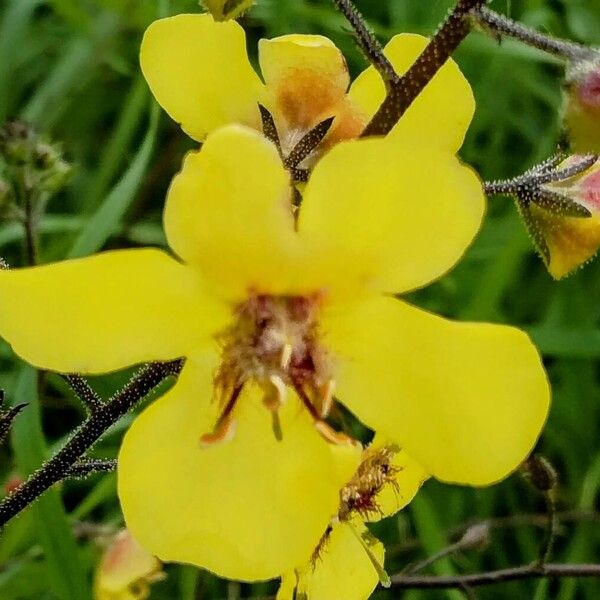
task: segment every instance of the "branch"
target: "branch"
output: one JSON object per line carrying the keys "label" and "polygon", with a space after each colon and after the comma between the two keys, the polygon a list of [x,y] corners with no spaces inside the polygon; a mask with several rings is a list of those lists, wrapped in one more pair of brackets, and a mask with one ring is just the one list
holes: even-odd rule
{"label": "branch", "polygon": [[500,39],[504,36],[512,37],[528,45],[559,57],[574,61],[586,60],[598,56],[598,52],[583,45],[574,42],[558,39],[541,33],[525,26],[505,16],[484,7],[479,7],[472,12],[473,19],[486,31]]}
{"label": "branch", "polygon": [[107,430],[169,376],[179,374],[183,364],[181,359],[169,362],[149,364],[134,375],[127,385],[85,420],[61,449],[0,503],[0,528],[40,496],[54,484],[68,476],[85,452],[89,450]]}
{"label": "branch", "polygon": [[62,376],[70,386],[78,398],[86,408],[90,414],[93,414],[101,409],[103,402],[99,395],[95,392],[84,378],[75,374],[62,375]]}
{"label": "branch", "polygon": [[585,578],[600,578],[600,564],[548,564],[542,567],[534,565],[529,565],[467,575],[447,576],[436,576],[396,575],[391,578],[391,589],[462,589],[466,586],[475,587],[498,584],[517,580],[551,578],[566,578],[570,577]]}
{"label": "branch", "polygon": [[72,478],[85,478],[92,474],[101,473],[106,473],[114,471],[117,466],[117,461],[113,459],[80,459],[67,470],[65,477]]}
{"label": "branch", "polygon": [[363,17],[351,0],[332,0],[340,11],[346,18],[356,34],[357,43],[367,59],[372,64],[382,77],[388,91],[394,86],[398,84],[400,79],[394,68],[385,55],[383,48],[380,43],[374,35],[369,29]]}
{"label": "branch", "polygon": [[396,81],[390,88],[384,101],[363,132],[361,137],[380,135],[386,135],[400,119],[434,76],[450,57],[471,30],[472,24],[470,16],[472,10],[481,6],[487,0],[458,0],[457,4],[422,53],[405,74]]}

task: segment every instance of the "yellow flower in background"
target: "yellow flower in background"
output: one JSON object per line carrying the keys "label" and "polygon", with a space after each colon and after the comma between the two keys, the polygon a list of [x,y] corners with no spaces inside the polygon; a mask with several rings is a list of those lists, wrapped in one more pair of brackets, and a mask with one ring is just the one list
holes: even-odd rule
{"label": "yellow flower in background", "polygon": [[149,597],[151,584],[163,578],[160,562],[143,548],[138,543],[127,530],[121,530],[116,536],[103,555],[101,562],[95,576],[94,587],[94,600],[143,600]]}
{"label": "yellow flower in background", "polygon": [[516,468],[534,445],[548,412],[548,383],[536,349],[524,333],[508,326],[450,322],[393,297],[441,277],[461,256],[480,226],[485,204],[480,180],[445,147],[433,145],[430,138],[399,137],[353,140],[336,145],[317,164],[305,188],[300,209],[294,214],[291,180],[275,145],[254,129],[232,124],[209,135],[200,152],[190,152],[169,190],[164,217],[167,238],[176,258],[154,249],[122,250],[35,268],[0,272],[0,332],[20,356],[41,368],[64,372],[101,373],[143,362],[187,357],[176,386],[142,412],[127,432],[118,458],[119,495],[128,526],[141,544],[161,559],[197,564],[230,579],[255,580],[275,577],[304,563],[339,507],[339,491],[355,471],[358,458],[355,445],[334,445],[348,441],[325,422],[335,396],[365,424],[406,450],[427,472],[444,481],[481,485],[495,482]]}
{"label": "yellow flower in background", "polygon": [[[261,131],[280,146],[282,156],[297,180],[306,180],[307,172],[323,152],[341,140],[357,137],[381,103],[385,95],[384,84],[374,68],[370,67],[351,84],[345,59],[337,47],[326,37],[315,35],[290,35],[260,40],[258,51],[262,80],[252,67],[247,55],[245,32],[237,22],[215,22],[210,15],[183,14],[153,22],[147,30],[141,48],[141,67],[151,89],[158,101],[192,138],[202,142],[210,131],[229,123],[240,123]],[[427,86],[391,133],[403,138],[430,139],[435,145],[457,151],[472,118],[475,106],[470,86],[455,63],[450,60]],[[426,38],[411,33],[394,36],[384,51],[399,73],[404,73],[428,43]]]}
{"label": "yellow flower in background", "polygon": [[[529,230],[542,256],[551,275],[556,279],[560,279],[570,274],[593,258],[600,247],[600,161],[597,161],[592,167],[573,177],[560,181],[548,183],[542,186],[542,190],[558,200],[555,204],[530,204],[524,215]],[[585,157],[575,155],[563,162],[559,168],[564,169],[580,161]],[[573,210],[569,213],[561,208],[561,197],[567,200],[569,206],[582,209],[577,213]]]}
{"label": "yellow flower in background", "polygon": [[367,600],[380,580],[385,586],[389,581],[383,567],[385,551],[383,545],[370,533],[365,524],[394,514],[406,506],[413,499],[427,475],[423,468],[406,454],[393,446],[381,444],[376,441],[363,451],[360,465],[352,478],[341,491],[338,513],[326,530],[312,556],[298,569],[284,575],[277,596],[277,600],[299,600],[305,598],[312,600]]}

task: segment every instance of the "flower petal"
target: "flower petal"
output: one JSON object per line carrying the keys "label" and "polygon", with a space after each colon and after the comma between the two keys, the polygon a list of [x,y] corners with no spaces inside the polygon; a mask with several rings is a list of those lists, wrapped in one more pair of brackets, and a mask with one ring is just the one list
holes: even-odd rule
{"label": "flower petal", "polygon": [[[428,139],[435,145],[456,152],[461,146],[475,110],[475,101],[470,85],[455,62],[451,58],[440,70],[415,101],[390,133],[395,136],[416,139]],[[349,96],[366,114],[373,116],[385,98],[385,88],[381,77],[371,65],[352,84]],[[428,39],[416,34],[400,34],[393,37],[385,48],[385,54],[390,60],[399,75],[404,74],[428,44]]]}
{"label": "flower petal", "polygon": [[283,35],[273,39],[262,39],[259,43],[259,60],[262,72],[270,97],[270,103],[273,110],[287,121],[288,126],[304,129],[310,129],[324,119],[335,114],[336,107],[345,96],[350,80],[346,63],[342,54],[332,41],[321,35],[299,35]]}
{"label": "flower petal", "polygon": [[280,412],[283,435],[282,441],[275,440],[270,416],[256,387],[245,389],[235,409],[237,427],[233,440],[205,448],[199,446],[200,436],[211,430],[216,418],[216,407],[211,401],[215,357],[187,362],[175,388],[140,414],[126,435],[119,456],[118,479],[119,495],[128,527],[146,548],[164,560],[191,563],[208,569],[223,577],[250,581],[275,577],[301,563],[309,556],[338,507],[339,490],[357,466],[347,461],[346,472],[339,468],[329,446],[316,431],[306,412],[295,398],[290,398]]}
{"label": "flower petal", "polygon": [[480,182],[474,172],[449,153],[420,143],[414,139],[371,139],[353,140],[337,145],[316,165],[306,188],[299,219],[299,232],[315,250],[319,268],[327,270],[333,285],[341,286],[354,278],[364,285],[387,292],[406,291],[430,282],[451,268],[464,252],[479,228],[485,209],[485,200]]}
{"label": "flower petal", "polygon": [[247,55],[244,29],[234,21],[215,22],[209,14],[182,14],[156,21],[149,26],[142,42],[140,58],[143,73],[156,99],[175,121],[181,124],[184,132],[201,142],[210,131],[225,124],[237,122],[257,127],[260,122],[257,104],[263,89],[260,79],[253,69]]}
{"label": "flower petal", "polygon": [[428,313],[393,298],[375,297],[358,305],[355,310],[329,316],[323,324],[323,330],[329,332],[329,345],[338,357],[338,396],[366,424],[394,440],[438,479],[449,482],[483,485],[497,481],[515,469],[531,450],[544,424],[549,406],[549,387],[538,353],[526,334],[515,328],[500,325],[453,322]]}
{"label": "flower petal", "polygon": [[315,561],[310,563],[297,573],[291,572],[282,577],[282,584],[276,600],[291,600],[295,598],[306,598],[312,600],[367,600],[379,582],[379,577],[364,548],[357,538],[358,534],[367,540],[374,555],[383,566],[385,550],[382,543],[371,536],[362,521],[357,519],[350,523],[338,523],[334,525],[324,546]]}
{"label": "flower petal", "polygon": [[247,295],[248,290],[276,293],[285,287],[288,280],[294,276],[294,260],[297,242],[292,211],[289,177],[282,164],[275,146],[256,131],[236,125],[221,128],[209,137],[200,152],[190,152],[186,157],[182,170],[174,179],[168,194],[164,218],[167,237],[172,248],[186,261],[199,265],[205,275],[228,291],[238,295]]}
{"label": "flower petal", "polygon": [[145,249],[107,252],[87,258],[61,262],[33,268],[0,271],[0,333],[23,359],[41,368],[64,372],[101,373],[146,361],[174,359],[208,344],[212,333],[220,328],[226,316],[223,308],[204,293],[197,273],[158,250]]}

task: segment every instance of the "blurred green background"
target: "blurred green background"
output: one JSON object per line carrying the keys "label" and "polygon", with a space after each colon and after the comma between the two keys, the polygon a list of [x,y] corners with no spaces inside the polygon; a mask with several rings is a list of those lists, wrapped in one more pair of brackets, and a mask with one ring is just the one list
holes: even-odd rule
{"label": "blurred green background", "polygon": [[[41,224],[41,261],[91,253],[101,248],[164,244],[160,218],[166,187],[192,143],[153,103],[138,68],[137,53],[143,30],[157,15],[199,10],[193,0],[0,0],[0,123],[15,116],[26,120],[61,144],[76,170],[68,188],[52,200]],[[600,482],[600,262],[596,261],[565,281],[554,283],[534,253],[511,202],[505,198],[491,199],[485,228],[463,262],[445,278],[412,298],[420,304],[450,317],[517,324],[529,331],[543,352],[555,391],[552,411],[539,447],[559,470],[558,508],[568,516],[560,528],[554,560],[564,562],[598,562],[600,558],[600,512],[596,515]],[[474,88],[479,107],[462,154],[487,179],[516,175],[552,153],[559,138],[562,67],[556,60],[509,40],[500,45],[475,32],[455,55]],[[533,562],[544,533],[538,520],[526,516],[544,511],[543,499],[517,474],[500,484],[480,491],[428,482],[408,510],[376,527],[375,533],[388,543],[388,572],[393,573],[447,545],[466,523],[493,518],[488,544],[434,563],[430,573],[471,572]],[[63,484],[9,525],[0,539],[0,600],[86,600],[99,551],[89,534],[101,526],[121,523],[113,474]],[[84,413],[60,379],[49,375],[37,401],[35,376],[2,347],[0,354],[0,381],[12,402],[30,402],[8,445],[0,450],[0,478],[31,472],[51,449],[60,445]],[[333,38],[344,51],[354,74],[365,66],[343,22],[326,0],[260,0],[242,21],[249,34],[250,53],[256,54],[256,39],[294,32],[318,32]],[[586,43],[600,44],[600,0],[500,0],[491,6],[539,29]],[[452,3],[448,0],[364,0],[358,3],[382,41],[403,30],[431,34]],[[272,594],[277,586],[229,584],[192,567],[167,566],[168,578],[152,588],[151,599],[233,599]],[[518,582],[475,590],[477,599],[598,599],[600,580],[554,582]],[[20,225],[6,221],[0,225],[0,253],[13,265],[23,264],[23,235]],[[428,591],[392,592],[380,590],[373,597],[413,600],[463,598],[461,592]],[[126,418],[95,447],[95,456],[115,456],[122,433],[131,420]],[[107,395],[125,381],[126,372],[94,380],[96,387]]]}

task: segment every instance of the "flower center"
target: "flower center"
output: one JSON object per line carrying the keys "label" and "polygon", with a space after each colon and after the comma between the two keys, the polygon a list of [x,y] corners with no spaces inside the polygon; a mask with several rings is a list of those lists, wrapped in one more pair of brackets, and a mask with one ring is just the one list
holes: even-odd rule
{"label": "flower center", "polygon": [[293,388],[313,419],[318,430],[330,441],[348,441],[344,436],[333,431],[325,421],[332,404],[334,384],[330,355],[320,342],[318,331],[319,296],[283,296],[255,295],[236,307],[234,323],[216,336],[221,348],[221,363],[215,375],[215,396],[221,408],[221,412],[213,431],[202,436],[201,441],[205,446],[228,439],[234,434],[234,411],[244,386],[249,383],[257,384],[263,390],[263,404],[271,413],[273,421],[273,430],[277,440],[282,438],[279,410],[285,402],[288,388]]}

